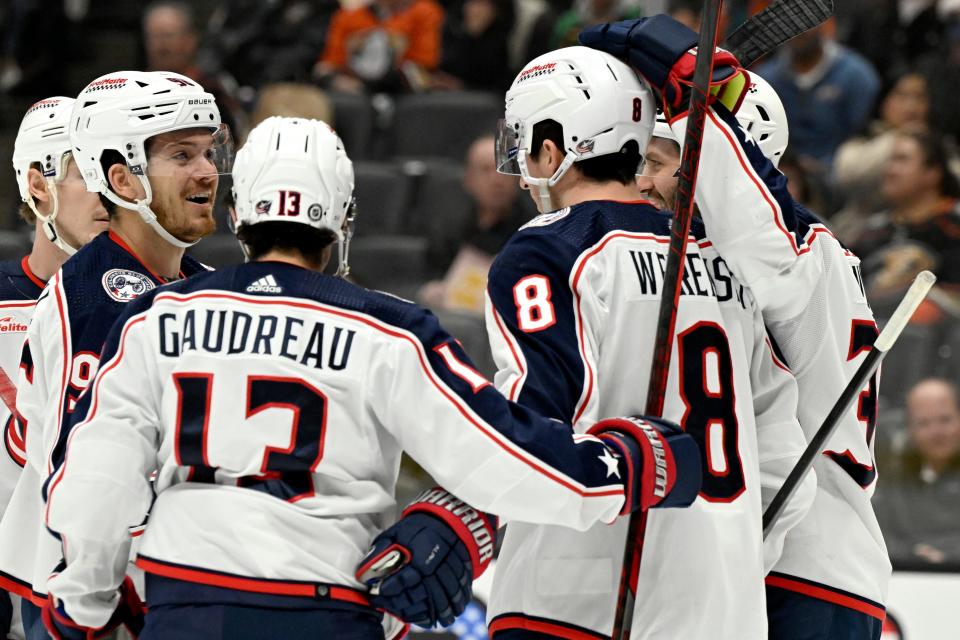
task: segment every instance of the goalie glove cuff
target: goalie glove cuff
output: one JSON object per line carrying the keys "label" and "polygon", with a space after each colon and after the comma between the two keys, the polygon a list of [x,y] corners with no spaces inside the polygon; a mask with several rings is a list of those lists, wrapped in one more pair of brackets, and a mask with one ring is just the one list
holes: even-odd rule
{"label": "goalie glove cuff", "polygon": [[654,418],[638,417],[604,419],[591,427],[587,432],[601,439],[620,455],[620,466],[624,473],[627,498],[624,505],[623,515],[639,509],[678,507],[687,507],[695,500],[700,488],[702,477],[700,454],[695,441],[675,424]]}
{"label": "goalie glove cuff", "polygon": [[485,571],[494,555],[496,531],[498,524],[496,516],[479,511],[440,487],[435,487],[422,492],[403,512],[403,516],[416,512],[424,512],[441,519],[450,527],[463,542],[468,549],[473,567],[473,579],[477,578]]}

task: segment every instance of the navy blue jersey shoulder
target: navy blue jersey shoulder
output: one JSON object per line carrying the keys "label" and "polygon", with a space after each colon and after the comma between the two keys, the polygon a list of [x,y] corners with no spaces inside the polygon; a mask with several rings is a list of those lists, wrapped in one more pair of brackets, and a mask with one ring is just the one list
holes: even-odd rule
{"label": "navy blue jersey shoulder", "polygon": [[543,274],[564,281],[578,258],[610,232],[648,233],[659,236],[669,236],[670,215],[645,202],[631,203],[612,201],[588,201],[560,211],[539,216],[518,231],[496,257],[489,273],[490,286],[515,285],[511,277],[497,277],[504,274],[551,271]]}
{"label": "navy blue jersey shoulder", "polygon": [[[821,219],[803,205],[799,203],[794,203],[794,209],[797,219],[797,234],[803,239],[814,225],[827,226]],[[838,238],[834,237],[844,250],[850,251],[850,249]]]}
{"label": "navy blue jersey shoulder", "polygon": [[13,259],[11,260],[0,261],[0,301],[23,300],[36,300],[43,289],[26,274],[22,266],[22,259]]}
{"label": "navy blue jersey shoulder", "polygon": [[[108,232],[104,232],[82,248],[61,267],[61,283],[68,310],[73,355],[83,351],[99,354],[110,326],[131,301],[137,297],[163,284],[140,260],[113,239]],[[184,256],[181,265],[181,272],[185,275],[192,275],[207,270],[195,259]]]}
{"label": "navy blue jersey shoulder", "polygon": [[[433,330],[432,325],[437,324],[433,314],[412,302],[384,293],[366,289],[339,278],[316,272],[283,262],[254,262],[229,267],[201,274],[162,287],[158,292],[171,291],[186,295],[192,293],[209,290],[229,291],[240,294],[274,297],[279,296],[305,299],[347,310],[365,314],[396,328],[412,331],[425,341]],[[135,305],[126,316],[134,315],[146,305],[150,305],[151,296]],[[271,275],[273,291],[258,286],[259,281]]]}

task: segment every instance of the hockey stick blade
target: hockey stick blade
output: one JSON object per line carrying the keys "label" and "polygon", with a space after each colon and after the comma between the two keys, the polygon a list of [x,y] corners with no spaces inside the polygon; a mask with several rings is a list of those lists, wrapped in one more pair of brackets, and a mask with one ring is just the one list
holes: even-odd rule
{"label": "hockey stick blade", "polygon": [[763,520],[763,537],[767,537],[789,501],[836,429],[840,419],[850,408],[899,336],[920,304],[936,281],[936,277],[929,271],[923,271],[916,278],[893,314],[875,341],[872,349],[858,368],[818,430],[764,513]]}
{"label": "hockey stick blade", "polygon": [[821,24],[833,14],[835,0],[782,0],[772,4],[762,11],[750,18],[730,34],[721,46],[734,54],[743,67],[749,67],[757,60],[793,38]]}

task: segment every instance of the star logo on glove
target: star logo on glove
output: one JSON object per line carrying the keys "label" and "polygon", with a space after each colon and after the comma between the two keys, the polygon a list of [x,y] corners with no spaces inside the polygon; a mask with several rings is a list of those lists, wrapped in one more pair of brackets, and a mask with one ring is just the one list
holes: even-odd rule
{"label": "star logo on glove", "polygon": [[607,473],[606,477],[610,477],[612,475],[620,479],[618,459],[613,456],[609,450],[605,450],[603,455],[597,457],[607,466]]}

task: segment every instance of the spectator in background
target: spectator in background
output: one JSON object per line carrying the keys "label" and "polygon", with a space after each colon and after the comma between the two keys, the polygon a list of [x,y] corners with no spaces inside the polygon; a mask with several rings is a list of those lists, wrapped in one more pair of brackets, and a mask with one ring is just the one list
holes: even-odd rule
{"label": "spectator in background", "polygon": [[514,9],[513,0],[463,0],[462,4],[448,12],[443,30],[441,59],[438,72],[433,76],[431,84],[433,88],[486,90],[504,93],[511,83],[513,74],[509,67],[508,44],[514,20]]}
{"label": "spectator in background", "polygon": [[443,274],[442,279],[429,282],[421,288],[419,296],[423,304],[431,308],[454,309],[482,313],[487,274],[495,256],[514,233],[531,218],[526,198],[522,198],[515,178],[497,173],[495,155],[495,141],[493,136],[485,135],[475,140],[469,148],[465,159],[463,187],[473,203],[471,214],[459,225],[441,225],[438,233],[429,239],[428,254],[428,266],[434,274]]}
{"label": "spectator in background", "polygon": [[237,80],[244,103],[252,99],[255,90],[268,83],[283,82],[308,82],[318,54],[323,48],[332,15],[339,7],[337,0],[220,0],[209,21],[200,56],[204,68],[227,72]]}
{"label": "spectator in background", "polygon": [[[788,190],[792,198],[812,211],[823,212],[832,210],[830,190],[818,172],[810,168],[795,154],[791,148],[787,148],[781,157],[778,168],[788,179]],[[831,229],[834,223],[831,219]]]}
{"label": "spectator in background", "polygon": [[277,116],[318,120],[329,123],[334,122],[334,110],[330,98],[323,92],[313,85],[294,83],[275,83],[264,86],[260,91],[251,117],[251,130],[268,117]]}
{"label": "spectator in background", "polygon": [[578,35],[584,28],[598,24],[640,17],[642,13],[638,3],[627,0],[574,0],[573,7],[558,17],[553,27],[550,45],[550,50],[578,45]]}
{"label": "spectator in background", "polygon": [[699,32],[703,3],[701,0],[669,0],[666,12],[672,17],[695,32]]}
{"label": "spectator in background", "polygon": [[777,91],[786,108],[791,135],[791,146],[799,156],[811,158],[822,165],[824,172],[830,168],[836,148],[843,142],[863,129],[868,122],[880,84],[878,74],[861,55],[832,40],[833,20],[820,27],[809,31],[790,41],[773,60],[761,66],[758,71]]}
{"label": "spectator in background", "polygon": [[419,90],[429,86],[429,75],[439,65],[444,9],[434,0],[375,0],[369,4],[353,9],[341,8],[333,15],[324,50],[313,71],[315,78],[328,88],[338,91],[357,93],[368,91],[400,92],[406,90]]}
{"label": "spectator in background", "polygon": [[189,77],[213,95],[220,109],[223,122],[229,126],[234,136],[242,137],[244,116],[240,104],[218,76],[204,72],[196,63],[199,38],[195,27],[193,11],[190,4],[174,0],[159,0],[148,5],[143,14],[142,31],[146,59],[145,71],[171,71]]}
{"label": "spectator in background", "polygon": [[929,378],[917,383],[908,393],[906,406],[909,437],[909,444],[896,467],[887,471],[875,497],[877,513],[893,562],[960,563],[960,539],[957,515],[960,511],[960,396],[954,383],[943,379]]}
{"label": "spectator in background", "polygon": [[884,169],[892,153],[898,132],[906,130],[923,130],[927,128],[930,109],[930,94],[927,80],[920,72],[909,70],[904,72],[888,85],[887,90],[880,102],[879,118],[872,123],[865,135],[848,140],[838,149],[834,164],[834,177],[837,187],[842,191],[846,201],[844,211],[835,218],[831,226],[840,238],[854,234],[861,227],[866,216],[883,206],[882,184]]}
{"label": "spectator in background", "polygon": [[957,290],[960,284],[960,183],[951,166],[954,161],[945,141],[935,133],[923,130],[896,133],[892,154],[884,170],[882,192],[890,208],[868,217],[859,235],[851,240],[852,248],[863,260],[863,268],[868,287],[868,296],[881,296],[898,291],[907,285],[918,272],[925,268],[933,270],[938,277],[938,285]]}

